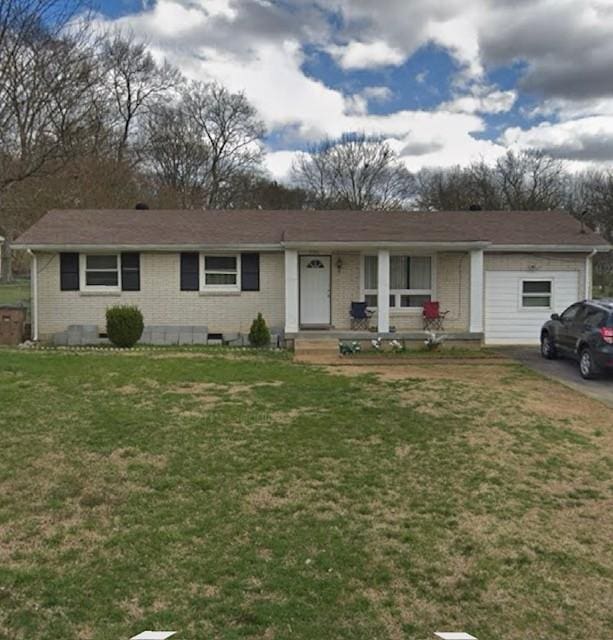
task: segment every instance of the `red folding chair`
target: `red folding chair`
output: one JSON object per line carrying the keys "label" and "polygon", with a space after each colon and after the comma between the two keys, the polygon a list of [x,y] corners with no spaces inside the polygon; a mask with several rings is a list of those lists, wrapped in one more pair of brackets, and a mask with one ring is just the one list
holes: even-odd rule
{"label": "red folding chair", "polygon": [[423,303],[423,321],[425,330],[442,330],[445,318],[449,311],[440,312],[440,305],[438,301],[428,301]]}

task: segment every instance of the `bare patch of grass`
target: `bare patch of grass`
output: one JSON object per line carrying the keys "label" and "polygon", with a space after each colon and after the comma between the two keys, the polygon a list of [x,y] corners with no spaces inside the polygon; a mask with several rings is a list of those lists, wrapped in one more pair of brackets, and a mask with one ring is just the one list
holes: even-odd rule
{"label": "bare patch of grass", "polygon": [[119,638],[143,628],[179,628],[182,638],[295,638],[299,640],[429,637],[435,628],[463,628],[484,640],[551,636],[583,639],[604,638],[613,624],[609,611],[613,525],[613,437],[606,409],[572,392],[501,361],[463,366],[422,363],[313,369],[267,355],[219,357],[195,352],[184,358],[170,351],[123,355],[7,354],[0,362],[3,446],[0,452],[0,634],[9,637]]}

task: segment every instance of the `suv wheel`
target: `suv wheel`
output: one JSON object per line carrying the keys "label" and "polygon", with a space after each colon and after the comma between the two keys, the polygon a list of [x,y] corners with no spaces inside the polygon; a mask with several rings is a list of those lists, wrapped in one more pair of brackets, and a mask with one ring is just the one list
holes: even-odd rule
{"label": "suv wheel", "polygon": [[592,379],[598,376],[599,371],[594,361],[593,356],[588,347],[582,349],[580,353],[579,364],[580,373],[584,379]]}
{"label": "suv wheel", "polygon": [[553,359],[557,358],[557,351],[555,343],[548,333],[544,333],[541,337],[541,354],[543,358],[549,359]]}

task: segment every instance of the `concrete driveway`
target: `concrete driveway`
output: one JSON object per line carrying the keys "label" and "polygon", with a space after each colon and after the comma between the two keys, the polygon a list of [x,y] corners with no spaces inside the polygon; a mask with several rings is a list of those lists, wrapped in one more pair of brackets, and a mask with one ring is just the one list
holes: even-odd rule
{"label": "concrete driveway", "polygon": [[500,349],[501,352],[531,369],[593,398],[613,407],[613,375],[609,373],[605,377],[594,380],[585,380],[581,377],[577,363],[571,360],[562,359],[552,360],[547,360],[541,357],[539,347],[511,347]]}

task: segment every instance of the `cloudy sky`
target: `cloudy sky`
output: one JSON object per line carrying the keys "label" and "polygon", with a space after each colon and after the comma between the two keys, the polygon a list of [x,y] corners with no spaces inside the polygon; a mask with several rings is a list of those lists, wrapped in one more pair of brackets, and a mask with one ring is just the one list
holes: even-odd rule
{"label": "cloudy sky", "polygon": [[568,161],[571,168],[613,163],[613,0],[319,0],[100,0],[102,18],[147,39],[155,55],[168,58],[190,78],[218,80],[235,91],[244,91],[267,125],[268,166],[275,176],[282,179],[297,151],[326,136],[335,137],[346,131],[363,131],[384,136],[413,171],[424,166],[464,164],[478,157],[492,160],[509,148],[538,147]]}

